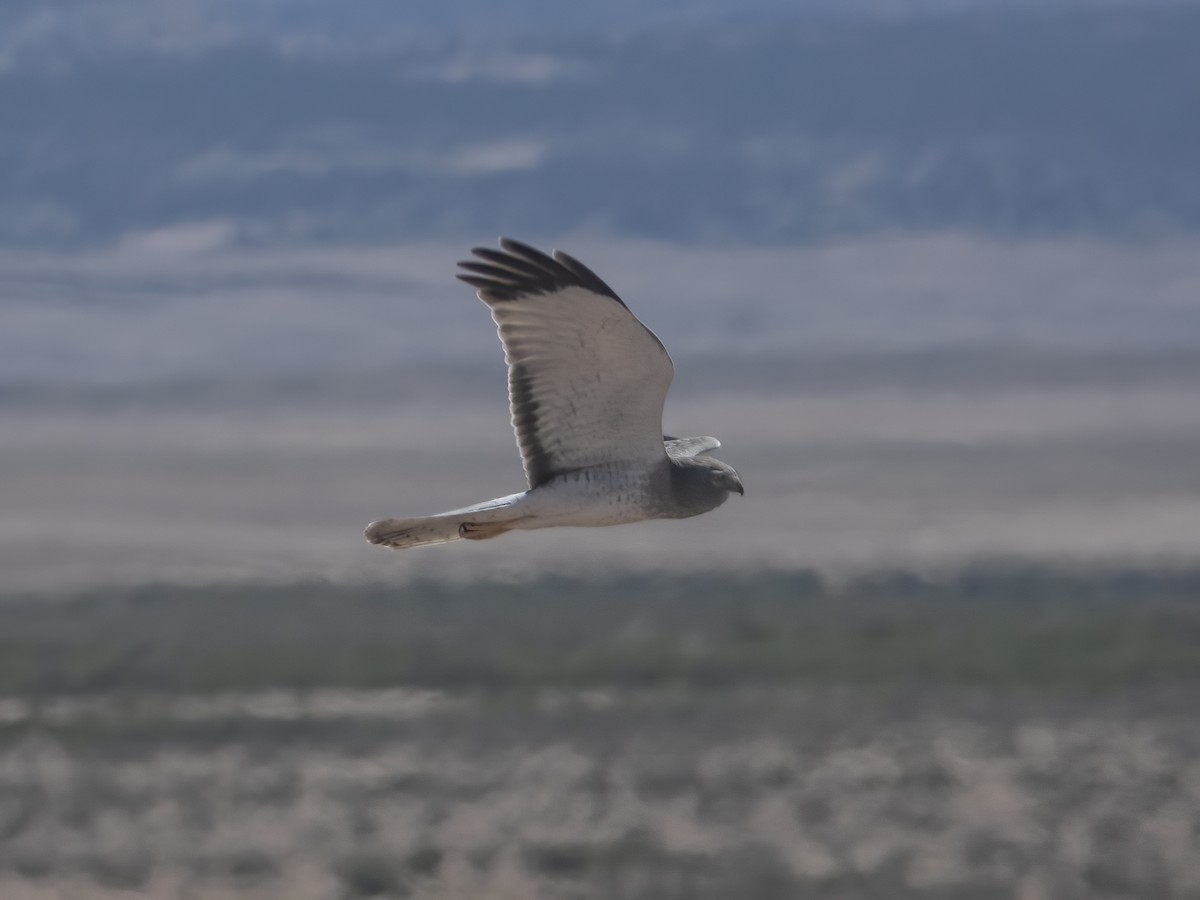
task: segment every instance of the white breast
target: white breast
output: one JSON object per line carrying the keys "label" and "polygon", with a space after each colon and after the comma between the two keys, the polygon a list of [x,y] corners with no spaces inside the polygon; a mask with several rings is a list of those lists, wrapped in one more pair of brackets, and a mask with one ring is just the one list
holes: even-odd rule
{"label": "white breast", "polygon": [[526,494],[521,505],[528,516],[519,527],[532,528],[567,526],[604,526],[631,523],[656,517],[658,505],[651,501],[651,483],[653,476],[643,462],[633,465],[609,463],[580,469],[557,478]]}

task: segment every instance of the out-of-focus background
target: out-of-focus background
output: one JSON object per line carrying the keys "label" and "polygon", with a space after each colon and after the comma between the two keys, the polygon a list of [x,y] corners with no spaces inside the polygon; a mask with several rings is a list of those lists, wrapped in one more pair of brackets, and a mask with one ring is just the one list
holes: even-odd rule
{"label": "out-of-focus background", "polygon": [[[0,0],[0,896],[9,897],[344,897],[1200,897],[1200,233],[1200,5],[1190,2],[917,0],[523,3],[294,0]],[[360,529],[379,516],[433,513],[522,488],[506,407],[502,356],[486,311],[453,276],[455,261],[501,234],[569,251],[597,270],[671,349],[678,370],[664,425],[671,433],[718,434],[748,494],[695,521],[511,535],[492,542],[394,555],[365,545]]]}

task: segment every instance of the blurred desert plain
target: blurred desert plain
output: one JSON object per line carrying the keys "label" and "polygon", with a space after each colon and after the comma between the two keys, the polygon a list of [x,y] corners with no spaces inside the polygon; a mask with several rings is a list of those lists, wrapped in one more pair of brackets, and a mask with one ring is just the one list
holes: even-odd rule
{"label": "blurred desert plain", "polygon": [[[175,0],[0,2],[0,895],[4,898],[180,897],[943,898],[1200,898],[1200,116],[1200,7],[1186,0],[991,4],[977,0],[549,4]],[[486,311],[452,275],[457,258],[502,234],[573,253],[601,274],[670,348],[678,370],[664,425],[670,433],[718,435],[748,494],[694,521],[527,534],[400,555],[366,546],[360,529],[375,517],[435,512],[521,489],[522,476],[507,417],[502,356]]]}

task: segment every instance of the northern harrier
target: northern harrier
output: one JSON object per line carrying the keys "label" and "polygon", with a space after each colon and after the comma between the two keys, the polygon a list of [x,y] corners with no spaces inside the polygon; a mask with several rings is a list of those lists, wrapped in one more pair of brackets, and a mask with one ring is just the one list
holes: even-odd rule
{"label": "northern harrier", "polygon": [[479,299],[491,309],[508,363],[510,410],[529,490],[429,517],[379,520],[366,527],[367,541],[397,549],[462,539],[485,540],[511,530],[567,526],[607,526],[658,518],[687,518],[721,506],[731,492],[744,493],[735,469],[705,454],[721,446],[714,437],[673,438],[662,434],[663,404],[673,375],[673,363],[661,342],[630,311],[611,288],[584,265],[561,251],[549,256],[518,241],[502,238],[500,251],[484,248],[471,250],[478,259],[460,263],[460,279],[476,288]]}

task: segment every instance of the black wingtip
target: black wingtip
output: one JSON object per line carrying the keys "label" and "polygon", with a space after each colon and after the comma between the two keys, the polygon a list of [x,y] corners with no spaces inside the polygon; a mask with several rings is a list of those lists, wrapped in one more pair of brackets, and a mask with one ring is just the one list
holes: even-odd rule
{"label": "black wingtip", "polygon": [[548,255],[521,241],[502,236],[499,240],[500,251],[482,247],[472,248],[471,252],[478,259],[459,262],[459,266],[467,271],[456,275],[459,279],[476,288],[481,299],[488,303],[514,301],[522,297],[546,294],[572,287],[580,287],[623,303],[612,288],[587,267],[569,255],[557,250]]}
{"label": "black wingtip", "polygon": [[549,258],[545,254],[530,245],[515,239],[504,236],[501,236],[498,241],[500,247],[509,253],[537,260]]}

